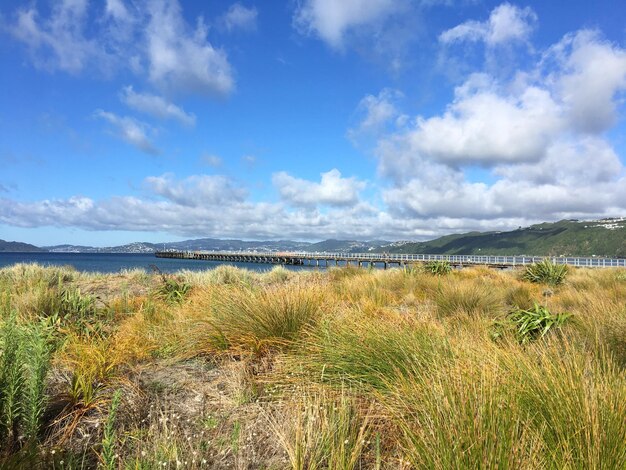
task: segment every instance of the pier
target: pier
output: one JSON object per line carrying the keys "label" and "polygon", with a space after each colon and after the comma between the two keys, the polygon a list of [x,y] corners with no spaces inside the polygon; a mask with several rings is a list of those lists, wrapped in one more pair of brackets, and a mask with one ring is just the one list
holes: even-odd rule
{"label": "pier", "polygon": [[604,268],[613,267],[626,267],[626,258],[570,257],[510,256],[469,255],[398,254],[376,253],[336,253],[276,252],[214,252],[192,251],[157,251],[154,256],[161,258],[187,259],[224,262],[236,262],[325,267],[334,266],[379,267],[386,269],[390,267],[403,267],[433,261],[446,261],[456,267],[479,265],[501,268],[529,265],[547,259],[556,264],[564,264],[577,267]]}

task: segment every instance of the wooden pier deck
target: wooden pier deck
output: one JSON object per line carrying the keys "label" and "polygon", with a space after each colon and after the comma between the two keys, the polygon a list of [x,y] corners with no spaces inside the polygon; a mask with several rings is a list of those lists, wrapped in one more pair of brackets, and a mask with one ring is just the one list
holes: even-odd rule
{"label": "wooden pier deck", "polygon": [[472,255],[395,254],[375,253],[330,253],[280,252],[214,252],[192,251],[160,251],[155,253],[155,257],[162,258],[187,259],[226,262],[237,262],[326,267],[335,266],[384,267],[396,266],[401,267],[431,261],[447,261],[453,266],[485,265],[493,267],[504,268],[528,265],[547,259],[556,264],[565,264],[570,266],[599,268],[614,267],[626,267],[626,258],[570,257],[504,256]]}

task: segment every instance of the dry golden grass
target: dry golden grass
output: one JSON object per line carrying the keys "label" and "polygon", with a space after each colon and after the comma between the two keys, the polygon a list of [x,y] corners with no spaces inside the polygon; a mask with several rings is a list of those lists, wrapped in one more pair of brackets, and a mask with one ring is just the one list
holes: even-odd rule
{"label": "dry golden grass", "polygon": [[[22,265],[0,270],[0,293],[22,324],[40,322],[52,332],[53,358],[49,389],[51,405],[64,394],[72,398],[74,414],[64,421],[48,409],[56,436],[62,435],[62,426],[73,427],[67,438],[73,441],[86,420],[103,424],[110,396],[120,384],[132,391],[120,410],[124,419],[118,427],[120,465],[129,468],[175,467],[177,460],[191,468],[249,468],[257,460],[268,467],[282,468],[626,468],[626,271],[573,269],[563,284],[552,288],[523,281],[519,272],[478,268],[458,270],[438,277],[419,270],[330,269],[326,272],[296,272],[277,267],[260,274],[227,266],[203,272],[181,272],[177,278],[191,286],[178,303],[169,303],[155,295],[161,278],[136,271],[114,275],[85,275],[63,268]],[[536,302],[553,313],[571,313],[563,326],[520,345],[506,322],[511,310],[531,308]],[[91,461],[100,450],[97,434],[73,461]],[[189,427],[163,419],[188,409]],[[132,408],[140,410],[152,403],[151,415],[123,411]],[[194,435],[206,424],[205,438]],[[140,378],[158,367],[149,381]],[[50,440],[41,447],[49,452]]]}

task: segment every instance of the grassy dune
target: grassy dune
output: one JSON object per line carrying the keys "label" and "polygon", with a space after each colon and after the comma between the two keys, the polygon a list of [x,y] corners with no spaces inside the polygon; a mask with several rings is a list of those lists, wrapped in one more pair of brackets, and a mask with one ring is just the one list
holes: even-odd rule
{"label": "grassy dune", "polygon": [[84,274],[65,268],[18,265],[0,271],[0,467],[142,469],[172,468],[357,469],[413,468],[626,469],[626,272],[622,270],[574,270],[553,278],[549,267],[536,267],[532,273],[475,268],[449,272],[444,265],[406,270],[370,271],[347,268],[318,272],[293,272],[280,268],[261,274],[224,266],[208,271],[162,276],[133,271],[112,275]]}

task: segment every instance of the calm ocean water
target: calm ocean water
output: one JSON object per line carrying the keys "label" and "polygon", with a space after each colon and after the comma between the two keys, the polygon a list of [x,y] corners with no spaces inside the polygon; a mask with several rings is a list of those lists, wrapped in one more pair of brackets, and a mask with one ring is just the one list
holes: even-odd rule
{"label": "calm ocean water", "polygon": [[[163,272],[174,272],[182,269],[197,270],[211,269],[223,264],[227,264],[255,271],[266,271],[272,269],[274,265],[250,263],[226,263],[209,261],[174,259],[157,258],[152,254],[128,254],[106,253],[0,253],[0,268],[18,263],[36,263],[47,266],[57,266],[70,265],[79,271],[88,272],[116,273],[123,269],[130,269],[139,268],[150,272],[152,264],[156,266]],[[299,270],[313,268],[296,266],[284,266],[288,269]]]}

